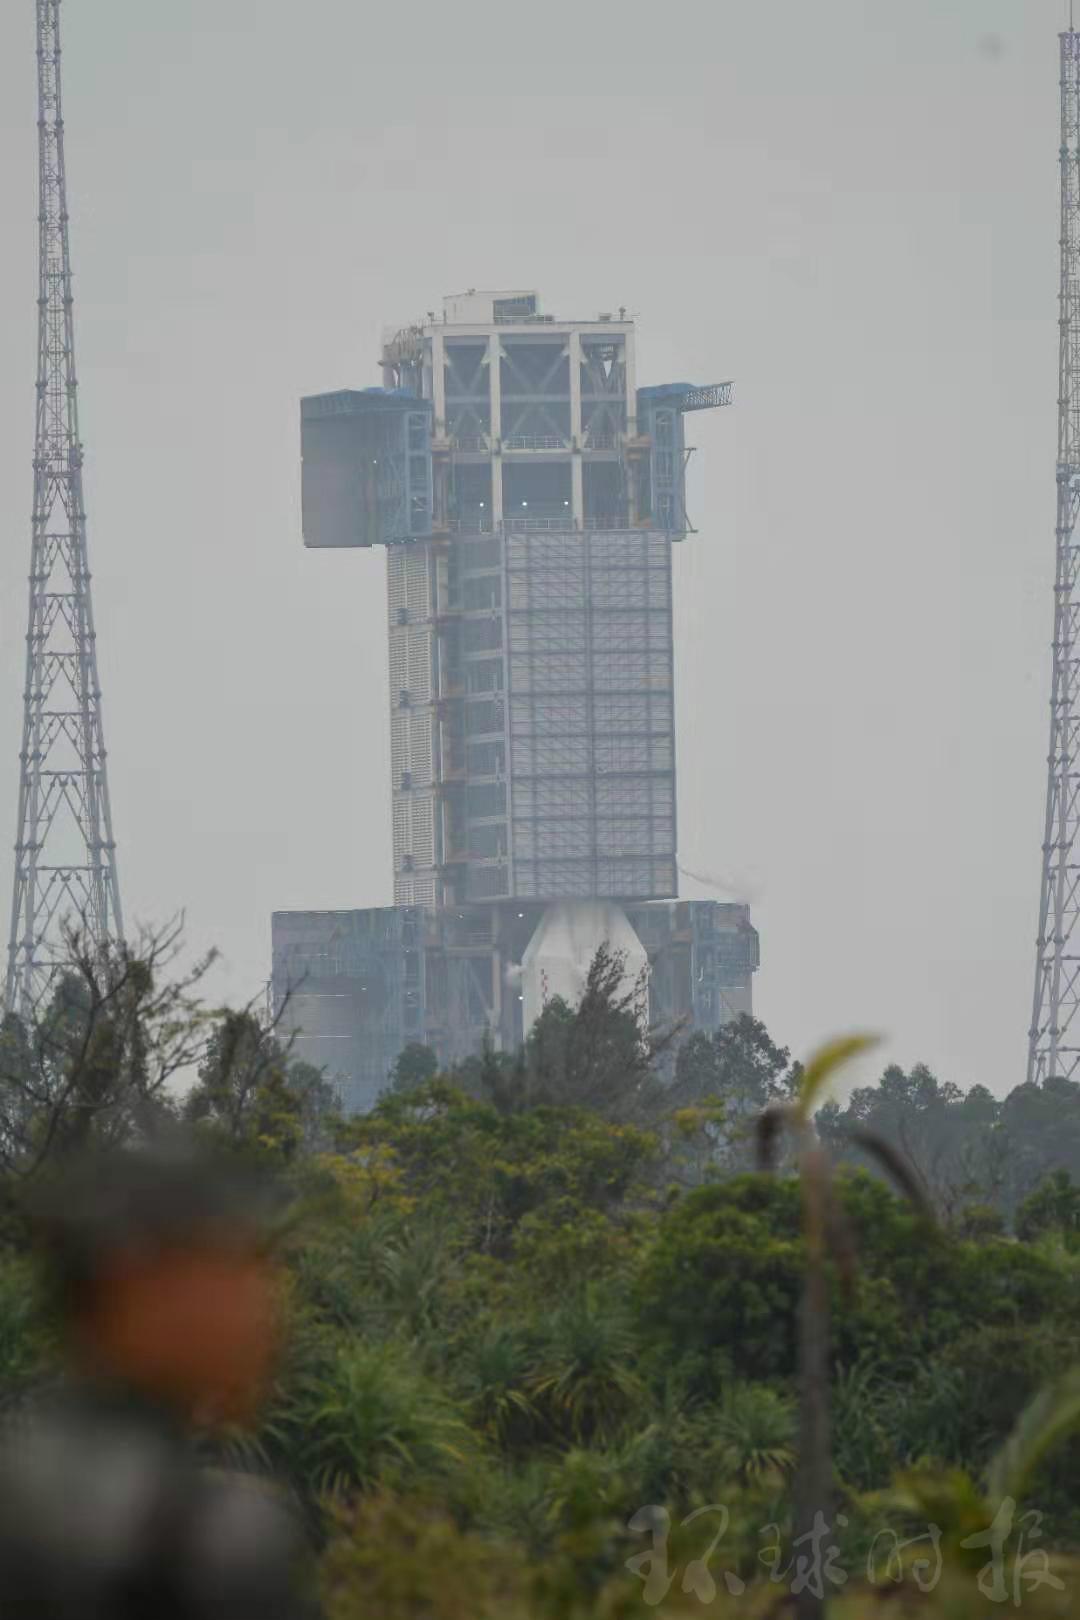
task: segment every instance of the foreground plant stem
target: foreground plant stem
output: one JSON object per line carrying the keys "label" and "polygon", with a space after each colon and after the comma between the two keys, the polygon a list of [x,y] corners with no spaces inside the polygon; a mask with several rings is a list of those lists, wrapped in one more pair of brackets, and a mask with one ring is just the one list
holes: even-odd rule
{"label": "foreground plant stem", "polygon": [[823,1589],[822,1551],[813,1540],[819,1512],[825,1525],[831,1525],[831,1473],[829,1383],[829,1303],[825,1265],[826,1249],[826,1202],[828,1195],[828,1166],[811,1127],[804,1125],[800,1133],[800,1173],[806,1253],[806,1267],[798,1321],[799,1385],[799,1455],[795,1493],[794,1536],[811,1568],[810,1579],[796,1595],[796,1620],[821,1620],[827,1610]]}

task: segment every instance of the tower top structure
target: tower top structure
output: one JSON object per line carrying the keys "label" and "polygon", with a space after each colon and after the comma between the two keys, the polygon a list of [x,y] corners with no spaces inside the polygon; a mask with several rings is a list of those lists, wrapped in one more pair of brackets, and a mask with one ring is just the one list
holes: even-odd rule
{"label": "tower top structure", "polygon": [[631,900],[670,898],[677,894],[670,546],[687,535],[685,412],[730,403],[731,385],[637,385],[634,321],[606,314],[565,322],[544,313],[537,292],[509,289],[451,295],[436,315],[386,334],[381,355],[383,387],[311,397],[302,402],[303,529],[309,547],[388,544],[396,903],[439,907],[494,899]]}

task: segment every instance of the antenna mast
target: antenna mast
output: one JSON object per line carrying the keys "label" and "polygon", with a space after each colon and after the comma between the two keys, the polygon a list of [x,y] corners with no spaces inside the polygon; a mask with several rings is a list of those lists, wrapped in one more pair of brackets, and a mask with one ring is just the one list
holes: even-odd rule
{"label": "antenna mast", "polygon": [[38,352],[29,616],[14,887],[5,994],[6,1010],[30,1017],[64,959],[63,923],[69,919],[94,945],[123,934],[108,789],[88,563],[79,430],[61,90],[60,0],[36,0],[39,119],[39,245]]}
{"label": "antenna mast", "polygon": [[1072,1078],[1080,1068],[1080,832],[1080,537],[1076,532],[1080,506],[1080,36],[1071,28],[1060,36],[1061,67],[1059,369],[1055,602],[1048,784],[1033,1014],[1029,1037],[1028,1081],[1040,1082],[1051,1077]]}

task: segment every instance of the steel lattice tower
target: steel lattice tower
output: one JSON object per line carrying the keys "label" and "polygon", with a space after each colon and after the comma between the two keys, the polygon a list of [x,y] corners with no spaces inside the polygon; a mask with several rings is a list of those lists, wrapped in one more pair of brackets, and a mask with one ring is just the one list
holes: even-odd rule
{"label": "steel lattice tower", "polygon": [[1038,1082],[1050,1077],[1072,1077],[1080,1068],[1080,721],[1080,535],[1076,532],[1080,508],[1080,35],[1071,28],[1060,35],[1061,66],[1059,372],[1055,601],[1048,783],[1033,1014],[1029,1039],[1028,1080]]}
{"label": "steel lattice tower", "polygon": [[39,315],[29,620],[14,887],[5,1001],[8,1010],[30,1015],[63,959],[62,925],[67,918],[96,943],[121,934],[122,924],[109,801],[87,551],[79,429],[61,91],[60,0],[36,0],[39,119]]}

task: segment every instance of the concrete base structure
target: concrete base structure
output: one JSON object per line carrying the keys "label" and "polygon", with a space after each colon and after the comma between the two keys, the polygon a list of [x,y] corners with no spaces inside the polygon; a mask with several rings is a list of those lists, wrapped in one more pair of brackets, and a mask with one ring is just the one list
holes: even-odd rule
{"label": "concrete base structure", "polygon": [[[399,1052],[411,1041],[429,1045],[445,1065],[476,1054],[487,1037],[503,1050],[515,1050],[528,1026],[525,1010],[526,956],[535,938],[534,962],[542,956],[546,922],[557,933],[567,921],[552,915],[562,910],[527,901],[508,904],[454,908],[391,907],[329,912],[280,912],[273,915],[273,992],[284,1035],[295,1035],[295,1055],[322,1067],[339,1087],[347,1111],[364,1111],[373,1105]],[[619,909],[647,964],[649,1026],[711,1031],[739,1013],[752,1011],[751,984],[759,959],[758,939],[746,906],[708,901],[668,901],[623,904]],[[563,994],[572,987],[569,978],[549,991]],[[611,943],[624,948],[628,939],[618,936]]]}

